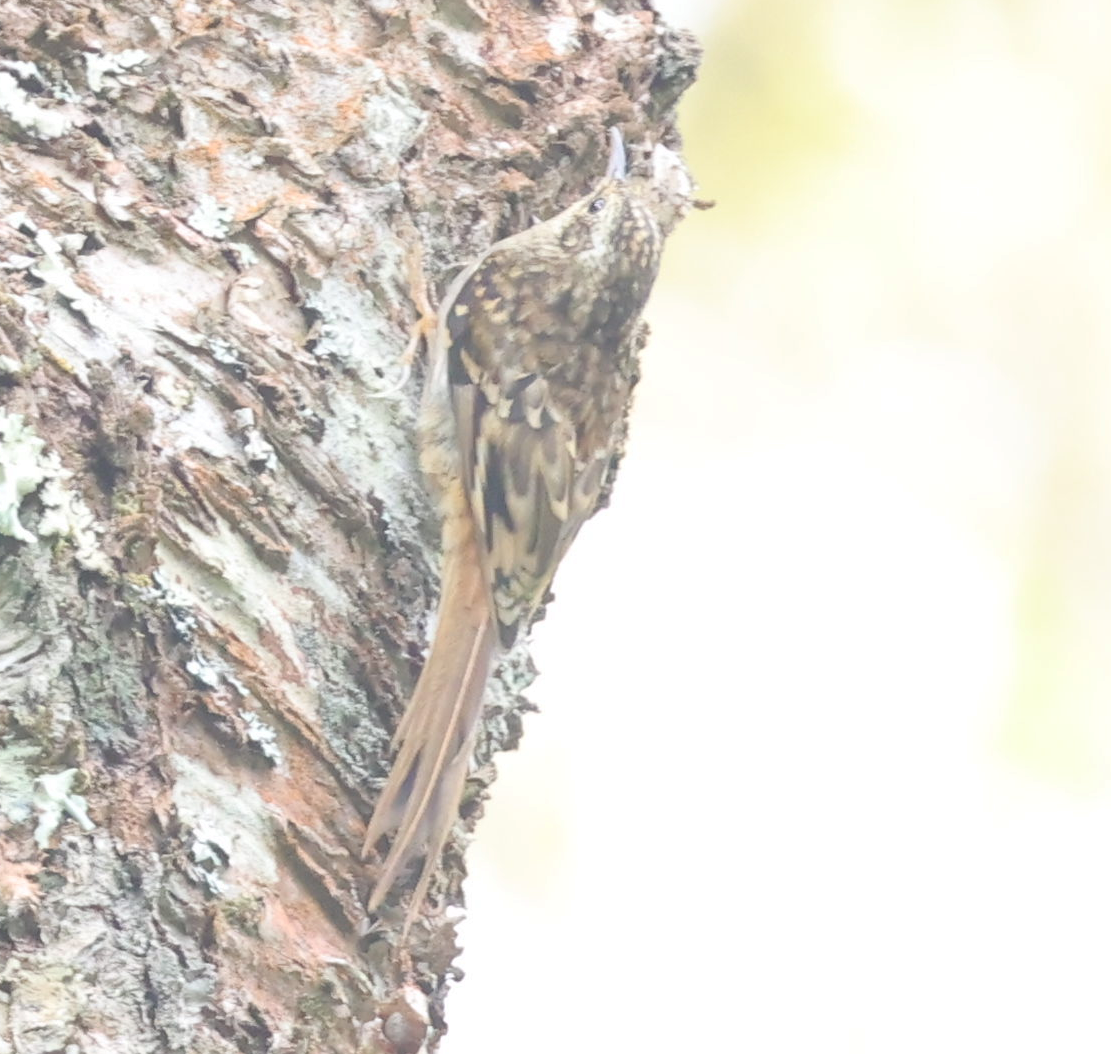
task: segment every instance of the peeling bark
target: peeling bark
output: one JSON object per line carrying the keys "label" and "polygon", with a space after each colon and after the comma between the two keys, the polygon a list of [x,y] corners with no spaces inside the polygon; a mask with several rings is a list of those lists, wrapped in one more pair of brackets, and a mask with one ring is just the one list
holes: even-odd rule
{"label": "peeling bark", "polygon": [[[147,5],[0,2],[0,1052],[414,1051],[443,1032],[443,1001],[457,949],[449,910],[460,903],[463,830],[450,845],[431,909],[415,929],[408,957],[396,954],[399,904],[370,919],[362,909],[371,875],[358,858],[364,824],[390,760],[390,735],[420,668],[437,587],[436,522],[418,475],[413,430],[420,378],[394,385],[426,285],[441,291],[459,262],[580,194],[603,167],[604,125],[619,123],[631,143],[677,147],[673,105],[694,74],[697,51],[690,37],[665,28],[646,4],[454,0],[351,4],[303,0]],[[516,744],[531,665],[520,649],[495,676],[462,826],[469,826],[492,776],[491,753]]]}

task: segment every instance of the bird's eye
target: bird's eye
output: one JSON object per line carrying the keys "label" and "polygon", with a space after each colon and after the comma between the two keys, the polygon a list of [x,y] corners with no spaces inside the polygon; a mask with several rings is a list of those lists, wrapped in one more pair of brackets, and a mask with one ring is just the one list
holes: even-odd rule
{"label": "bird's eye", "polygon": [[594,213],[600,212],[605,206],[606,202],[604,198],[597,198],[592,201],[589,206],[589,210]]}

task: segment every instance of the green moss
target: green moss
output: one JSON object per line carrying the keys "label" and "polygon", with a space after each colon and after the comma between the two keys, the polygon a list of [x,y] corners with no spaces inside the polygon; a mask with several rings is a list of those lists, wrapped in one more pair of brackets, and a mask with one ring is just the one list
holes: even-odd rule
{"label": "green moss", "polygon": [[218,902],[217,907],[218,912],[229,926],[251,937],[259,937],[259,927],[263,913],[263,897],[245,895],[238,897],[233,897]]}

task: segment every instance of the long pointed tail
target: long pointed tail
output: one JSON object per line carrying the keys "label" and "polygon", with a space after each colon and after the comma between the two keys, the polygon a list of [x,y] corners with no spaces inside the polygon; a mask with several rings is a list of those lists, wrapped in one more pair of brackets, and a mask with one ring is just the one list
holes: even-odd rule
{"label": "long pointed tail", "polygon": [[363,848],[364,859],[381,836],[395,827],[398,832],[384,861],[367,907],[376,911],[408,861],[425,846],[426,859],[406,916],[406,930],[420,908],[458,812],[495,646],[495,636],[486,595],[486,585],[470,519],[460,517],[445,523],[445,562],[438,624],[430,653],[394,739],[401,747],[368,827]]}

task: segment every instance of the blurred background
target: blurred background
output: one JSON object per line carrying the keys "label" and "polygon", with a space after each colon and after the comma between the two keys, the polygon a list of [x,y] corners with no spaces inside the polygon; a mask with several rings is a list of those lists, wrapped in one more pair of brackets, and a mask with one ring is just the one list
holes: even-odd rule
{"label": "blurred background", "polygon": [[557,580],[558,601],[535,633],[540,714],[529,719],[522,751],[499,760],[501,775],[470,854],[463,983],[453,992],[446,1054],[593,1052],[1098,1052],[1111,1050],[1111,144],[1111,6],[1090,0],[740,0],[718,3],[656,0],[671,21],[696,29],[707,48],[702,76],[683,104],[688,163],[714,210],[692,214],[672,238],[649,314],[652,330],[628,453],[612,507],[586,527]]}

